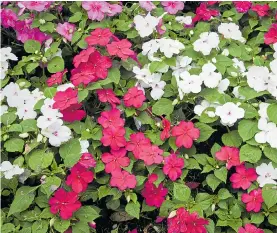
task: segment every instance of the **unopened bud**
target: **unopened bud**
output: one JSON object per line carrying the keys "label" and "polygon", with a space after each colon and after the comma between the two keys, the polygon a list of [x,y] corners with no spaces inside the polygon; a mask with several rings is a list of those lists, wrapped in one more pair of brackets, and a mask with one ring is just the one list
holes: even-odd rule
{"label": "unopened bud", "polygon": [[92,222],[89,222],[89,226],[94,229],[96,229],[96,224],[93,220]]}
{"label": "unopened bud", "polygon": [[185,159],[189,159],[189,158],[188,154],[185,154]]}
{"label": "unopened bud", "polygon": [[45,24],[46,21],[43,19],[39,19],[40,24]]}
{"label": "unopened bud", "polygon": [[177,103],[178,105],[178,99],[174,99],[174,102],[173,100],[172,104],[174,107]]}
{"label": "unopened bud", "polygon": [[9,138],[9,134],[8,136],[7,134],[3,136],[3,140],[5,141]]}
{"label": "unopened bud", "polygon": [[52,218],[49,223],[50,227],[52,227],[55,221],[55,218]]}
{"label": "unopened bud", "polygon": [[192,29],[190,32],[190,35],[193,35],[194,33]]}
{"label": "unopened bud", "polygon": [[215,204],[212,204],[211,209],[212,209],[212,213],[215,209]]}
{"label": "unopened bud", "polygon": [[130,195],[129,194],[126,198],[127,202],[129,203],[131,199]]}
{"label": "unopened bud", "polygon": [[19,134],[19,137],[24,138],[26,138],[30,135],[27,133],[21,133],[23,134]]}
{"label": "unopened bud", "polygon": [[219,167],[217,164],[216,166],[217,170]]}
{"label": "unopened bud", "polygon": [[37,142],[41,142],[43,138],[44,137],[40,134],[38,134],[37,137]]}
{"label": "unopened bud", "polygon": [[176,210],[175,210],[171,212],[170,213],[169,215],[168,218],[172,218],[176,216]]}

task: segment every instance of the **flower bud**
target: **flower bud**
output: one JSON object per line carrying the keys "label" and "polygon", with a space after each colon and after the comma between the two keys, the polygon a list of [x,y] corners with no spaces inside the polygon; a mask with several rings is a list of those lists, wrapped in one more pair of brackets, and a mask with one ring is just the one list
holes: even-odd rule
{"label": "flower bud", "polygon": [[212,204],[211,209],[212,209],[212,213],[215,209],[215,204]]}
{"label": "flower bud", "polygon": [[96,224],[93,220],[92,222],[89,222],[89,226],[94,229],[96,229]]}
{"label": "flower bud", "polygon": [[188,154],[185,154],[185,159],[189,159],[189,158]]}
{"label": "flower bud", "polygon": [[45,57],[43,57],[42,60],[43,63],[46,63],[47,62],[47,58]]}
{"label": "flower bud", "polygon": [[190,32],[190,35],[193,35],[194,33],[192,29]]}
{"label": "flower bud", "polygon": [[27,133],[21,133],[23,134],[19,134],[19,137],[24,138],[26,138],[30,135]]}
{"label": "flower bud", "polygon": [[216,169],[219,169],[219,167],[220,166],[216,165]]}
{"label": "flower bud", "polygon": [[174,99],[174,102],[173,100],[172,104],[174,107],[177,103],[178,105],[178,99]]}
{"label": "flower bud", "polygon": [[130,195],[129,194],[126,198],[127,202],[129,203],[131,199]]}
{"label": "flower bud", "polygon": [[161,127],[161,123],[159,122],[157,122],[156,125],[157,127]]}
{"label": "flower bud", "polygon": [[3,141],[5,141],[9,138],[9,134],[8,136],[7,134],[3,136]]}
{"label": "flower bud", "polygon": [[43,23],[44,25],[46,21],[43,19],[39,19],[39,23],[43,25]]}
{"label": "flower bud", "polygon": [[38,134],[37,137],[37,142],[41,142],[43,138],[44,137],[40,134]]}
{"label": "flower bud", "polygon": [[55,218],[52,218],[49,223],[50,227],[52,227],[55,221]]}
{"label": "flower bud", "polygon": [[176,216],[176,210],[175,210],[171,212],[170,213],[169,215],[168,218],[172,218]]}

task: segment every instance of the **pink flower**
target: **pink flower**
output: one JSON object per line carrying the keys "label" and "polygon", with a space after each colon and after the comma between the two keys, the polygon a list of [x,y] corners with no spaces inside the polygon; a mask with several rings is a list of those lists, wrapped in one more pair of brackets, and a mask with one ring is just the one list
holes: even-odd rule
{"label": "pink flower", "polygon": [[264,36],[264,40],[265,44],[273,44],[277,42],[277,23],[273,24],[272,24],[269,30],[268,29],[268,33],[267,31]]}
{"label": "pink flower", "polygon": [[112,42],[112,43],[107,45],[107,50],[110,55],[115,55],[119,57],[123,60],[125,60],[129,57],[135,54],[134,53],[131,49],[130,49],[132,45],[127,39],[124,39],[117,42]]}
{"label": "pink flower", "polygon": [[57,33],[58,33],[63,36],[63,37],[69,41],[73,40],[72,39],[73,34],[75,30],[76,25],[66,22],[62,24],[60,23],[59,22],[56,28]]}
{"label": "pink flower", "polygon": [[169,176],[169,178],[173,181],[177,180],[181,175],[182,174],[182,170],[181,170],[184,166],[184,160],[183,158],[179,158],[175,155],[177,154],[172,154],[167,157],[165,157],[165,163],[163,169],[164,174]]}
{"label": "pink flower", "polygon": [[260,229],[249,223],[247,223],[244,227],[240,227],[238,231],[238,233],[263,233],[265,232],[261,229]]}
{"label": "pink flower", "polygon": [[79,121],[83,119],[86,115],[86,113],[85,111],[80,109],[82,106],[82,104],[80,104],[76,103],[78,104],[73,104],[69,106],[69,107],[65,109],[60,111],[61,112],[63,116],[62,119],[65,121],[70,122]]}
{"label": "pink flower", "polygon": [[146,146],[150,146],[151,144],[151,143],[150,139],[146,138],[144,134],[141,132],[137,133],[134,133],[130,135],[130,140],[128,143],[127,141],[126,150],[131,151],[134,155],[135,158],[138,159],[140,158],[141,148]]}
{"label": "pink flower", "polygon": [[67,185],[71,186],[74,192],[78,193],[83,192],[87,189],[88,183],[92,182],[94,177],[94,176],[93,172],[89,171],[84,167],[78,163],[72,167],[70,171],[71,173],[71,174],[67,176],[66,183]]}
{"label": "pink flower", "polygon": [[252,6],[251,10],[255,12],[260,16],[262,17],[267,15],[269,14],[268,12],[270,9],[270,7],[266,4],[263,5],[257,4],[253,6]]}
{"label": "pink flower", "polygon": [[50,87],[56,84],[61,84],[62,82],[63,76],[68,72],[66,68],[65,70],[64,70],[60,72],[58,72],[54,74],[52,74],[50,78],[48,78],[46,82],[47,82],[48,87]]}
{"label": "pink flower", "polygon": [[102,160],[105,165],[105,170],[107,173],[111,173],[119,171],[121,171],[121,168],[129,166],[130,162],[130,160],[127,156],[126,158],[126,149],[122,148],[116,151],[112,150],[111,149],[111,153],[103,153],[101,157]]}
{"label": "pink flower", "polygon": [[112,35],[112,33],[109,28],[103,28],[105,29],[99,28],[98,28],[93,31],[92,31],[90,36],[89,36],[85,39],[89,46],[90,45],[97,45],[106,46],[109,42]]}
{"label": "pink flower", "polygon": [[205,227],[205,225],[208,225],[209,223],[209,221],[205,219],[198,216],[198,213],[194,212],[194,213],[189,214],[186,220],[187,232],[196,233],[206,233],[207,231]]}
{"label": "pink flower", "polygon": [[262,195],[262,189],[258,188],[259,189],[253,190],[248,194],[246,193],[242,194],[241,198],[242,202],[246,204],[246,210],[249,212],[253,211],[257,213],[258,212],[260,211],[263,201],[264,201]]}
{"label": "pink flower", "polygon": [[108,127],[110,128],[105,128],[103,131],[103,135],[101,139],[101,143],[102,142],[104,146],[110,146],[112,150],[118,150],[126,145],[126,141],[124,135],[125,135],[125,131],[124,127],[116,127],[118,128],[112,127]]}
{"label": "pink flower", "polygon": [[113,16],[122,12],[122,6],[118,4],[108,4],[109,9],[107,13],[108,16]]}
{"label": "pink flower", "polygon": [[138,108],[142,107],[143,103],[146,98],[142,90],[140,90],[136,87],[131,87],[124,96],[123,98],[125,106],[130,107],[134,106],[132,107]]}
{"label": "pink flower", "polygon": [[115,108],[108,111],[105,111],[101,112],[101,116],[98,118],[98,122],[103,128],[114,127],[123,127],[124,125],[124,120],[120,118],[121,113],[119,112],[121,111]]}
{"label": "pink flower", "polygon": [[200,130],[197,128],[195,128],[193,123],[191,122],[180,121],[179,125],[173,127],[172,132],[172,136],[176,137],[176,143],[177,147],[185,146],[183,147],[187,148],[191,148],[193,144],[193,140],[196,140],[200,135]]}
{"label": "pink flower", "polygon": [[[51,4],[51,2],[45,1],[25,1],[23,2],[19,2],[18,4],[22,5],[26,8],[30,10],[32,10],[40,12],[45,10],[49,8]],[[22,8],[22,7],[23,6],[19,7]]]}
{"label": "pink flower", "polygon": [[170,132],[171,124],[169,120],[165,119],[162,120],[163,130],[160,136],[160,139],[164,141],[166,139],[170,137]]}
{"label": "pink flower", "polygon": [[112,187],[116,187],[120,190],[122,191],[128,188],[135,188],[137,183],[135,175],[133,175],[129,173],[126,171],[115,171],[117,172],[113,172],[112,175],[110,182],[110,184]]}
{"label": "pink flower", "polygon": [[162,157],[163,151],[158,146],[154,145],[147,145],[149,146],[145,146],[141,147],[141,151],[139,155],[140,156],[139,158],[144,161],[146,165],[160,164],[163,160],[163,155]]}
{"label": "pink flower", "polygon": [[196,15],[193,19],[193,21],[194,23],[202,20],[205,21],[206,21],[210,20],[212,16],[216,16],[219,15],[219,11],[211,9],[208,9],[206,4],[205,3],[201,3],[199,7],[196,10]]}
{"label": "pink flower", "polygon": [[233,166],[237,166],[241,164],[239,154],[239,149],[234,147],[223,146],[225,147],[221,147],[220,151],[216,152],[215,155],[216,158],[221,161],[226,161],[226,166],[228,170]]}
{"label": "pink flower", "polygon": [[78,91],[71,88],[68,88],[64,91],[60,91],[56,92],[56,93],[53,99],[54,99],[55,103],[53,104],[53,108],[55,109],[64,110],[72,105],[77,104],[78,102]]}
{"label": "pink flower", "polygon": [[[112,67],[112,61],[109,57],[105,56],[103,56],[97,51],[96,51],[90,55],[89,60],[89,64],[87,65],[91,66],[93,72],[97,78],[104,79],[107,77],[108,73],[108,68]],[[80,67],[81,71],[83,67],[82,65],[81,63]]]}
{"label": "pink flower", "polygon": [[176,14],[179,10],[183,10],[184,8],[184,3],[180,1],[165,1],[161,3],[164,7],[164,10],[170,14]]}
{"label": "pink flower", "polygon": [[139,1],[139,3],[140,7],[144,9],[149,12],[156,8],[156,6],[150,1]]}
{"label": "pink flower", "polygon": [[15,12],[10,9],[1,9],[1,24],[4,28],[8,28],[10,27],[14,28],[18,19],[18,18]]}
{"label": "pink flower", "polygon": [[70,219],[75,211],[77,211],[81,206],[80,200],[79,202],[78,199],[78,195],[74,192],[66,192],[64,189],[60,188],[55,192],[53,197],[50,198],[49,203],[50,207],[50,211],[52,214],[56,214],[59,212],[60,215],[62,219],[67,220],[65,219]]}
{"label": "pink flower", "polygon": [[236,173],[232,174],[230,178],[230,180],[232,183],[232,187],[235,188],[241,188],[245,190],[249,188],[251,186],[251,182],[255,181],[257,179],[257,175],[255,169],[253,168],[246,168],[245,165],[242,164],[236,167]]}
{"label": "pink flower", "polygon": [[86,49],[81,51],[79,54],[74,57],[73,62],[75,68],[76,68],[82,63],[87,63],[90,55],[94,52],[95,52],[95,48],[94,47],[90,47]]}
{"label": "pink flower", "polygon": [[78,162],[80,165],[86,168],[96,167],[94,166],[96,166],[96,162],[92,155],[93,154],[87,153],[83,153],[79,161]]}
{"label": "pink flower", "polygon": [[112,89],[98,89],[100,90],[96,90],[96,92],[98,96],[99,101],[105,103],[107,102],[111,104],[114,109],[117,104],[120,104],[120,101],[116,96]]}
{"label": "pink flower", "polygon": [[88,223],[89,225],[92,229],[96,229],[96,223],[93,221]]}
{"label": "pink flower", "polygon": [[[72,70],[71,71],[71,76],[70,80],[74,86],[79,86],[80,84],[84,84],[82,85],[87,86],[89,83],[97,81],[99,79],[95,76],[95,72],[92,71],[91,67],[88,67],[88,63],[87,66],[85,67],[79,67]],[[82,64],[84,64],[83,62]]]}
{"label": "pink flower", "polygon": [[103,20],[105,16],[105,13],[109,13],[109,5],[107,2],[95,1],[83,1],[82,3],[82,7],[86,10],[88,11],[88,18],[92,20],[96,20],[99,21]]}
{"label": "pink flower", "polygon": [[237,1],[233,2],[237,11],[237,12],[241,13],[245,13],[248,12],[248,11],[251,7],[252,6],[252,2],[246,1]]}

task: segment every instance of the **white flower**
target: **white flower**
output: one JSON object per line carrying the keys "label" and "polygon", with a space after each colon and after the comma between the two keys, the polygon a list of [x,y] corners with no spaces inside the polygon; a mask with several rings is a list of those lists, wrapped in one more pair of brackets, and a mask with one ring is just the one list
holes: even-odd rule
{"label": "white flower", "polygon": [[39,91],[39,90],[37,87],[36,89],[32,91],[32,97],[33,99],[36,103],[40,100],[45,98],[44,94],[42,93],[44,92]]}
{"label": "white flower", "polygon": [[236,86],[235,88],[234,86],[233,92],[232,92],[236,98],[243,99],[245,99],[245,97],[240,94],[239,91],[240,86]]}
{"label": "white flower", "polygon": [[274,60],[270,62],[270,68],[273,73],[277,75],[277,59],[274,59]]}
{"label": "white flower", "polygon": [[0,116],[1,116],[9,111],[6,110],[8,110],[8,106],[6,105],[1,105],[0,108]]}
{"label": "white flower", "polygon": [[157,100],[161,98],[163,96],[164,92],[164,88],[166,84],[164,81],[160,81],[161,76],[156,75],[151,84],[150,84],[152,89],[150,93],[151,97],[155,100]]}
{"label": "white flower", "polygon": [[222,78],[222,75],[219,73],[215,72],[216,68],[216,66],[211,63],[208,63],[204,65],[203,64],[202,71],[199,76],[201,78],[205,85],[206,86],[210,88],[214,88],[218,86]]}
{"label": "white flower", "polygon": [[270,164],[263,163],[260,165],[256,167],[256,172],[259,176],[258,175],[257,182],[258,182],[260,187],[262,187],[267,184],[277,184],[277,182],[275,181],[277,178],[277,169],[273,167],[272,162],[268,163]]}
{"label": "white flower", "polygon": [[6,179],[12,179],[13,177],[13,176],[22,174],[24,171],[24,169],[19,167],[18,165],[13,165],[8,161],[3,161],[0,166],[0,171],[3,172],[4,175]]}
{"label": "white flower", "polygon": [[222,55],[227,56],[229,56],[229,50],[228,49],[224,49],[222,52]]}
{"label": "white flower", "polygon": [[149,87],[151,82],[152,82],[153,78],[153,73],[152,75],[148,67],[146,66],[144,66],[141,70],[139,67],[135,66],[133,67],[133,71],[136,75],[136,79],[138,79],[141,86],[145,88]]}
{"label": "white flower", "polygon": [[201,90],[202,81],[200,77],[197,75],[190,75],[190,73],[186,71],[180,74],[181,81],[180,79],[179,84],[180,85],[178,85],[180,89],[181,89],[184,94],[191,93],[199,93]]}
{"label": "white flower", "polygon": [[135,27],[141,37],[146,37],[152,34],[159,22],[159,19],[155,17],[151,16],[151,15],[149,12],[146,17],[144,17],[140,15],[136,15],[134,18]]}
{"label": "white flower", "polygon": [[40,116],[38,117],[37,122],[37,127],[42,128],[40,129],[44,129],[48,127],[52,124],[59,119],[56,115],[55,112],[51,112],[49,113],[45,116],[46,115]]}
{"label": "white flower", "polygon": [[160,46],[159,40],[153,39],[147,42],[143,43],[142,48],[143,51],[142,52],[143,55],[151,54],[152,55],[158,51]]}
{"label": "white flower", "polygon": [[182,43],[177,40],[168,39],[164,38],[163,38],[159,40],[160,47],[160,51],[164,53],[164,54],[167,58],[171,58],[173,55],[174,54],[178,54],[181,52],[179,51],[185,48],[185,47]]}
{"label": "white flower", "polygon": [[23,105],[17,108],[17,110],[16,114],[18,115],[19,119],[24,119],[22,120],[31,119],[35,119],[37,115],[36,111],[33,110],[33,106],[29,104],[23,104]]}
{"label": "white flower", "polygon": [[267,109],[270,104],[262,102],[259,104],[259,110],[258,112],[260,117],[263,118],[267,119],[268,121]]}
{"label": "white flower", "polygon": [[268,87],[268,92],[277,99],[277,74],[273,73],[271,73],[269,74]]}
{"label": "white flower", "polygon": [[88,152],[89,142],[88,140],[83,140],[79,139],[81,147],[81,153],[87,153]]}
{"label": "white flower", "polygon": [[182,72],[187,71],[191,68],[190,63],[192,62],[192,58],[191,58],[187,56],[177,56],[176,59],[176,64],[175,66],[171,66],[171,68],[173,71],[173,73],[172,73],[175,77],[179,77]]}
{"label": "white flower", "polygon": [[8,70],[8,62],[7,61],[3,61],[3,63],[1,60],[0,72],[1,74],[0,79],[3,80],[5,78],[6,74],[6,73]]}
{"label": "white flower", "polygon": [[267,67],[266,67],[253,66],[249,67],[247,74],[247,81],[248,85],[256,91],[258,92],[267,90],[268,86],[269,78],[269,71]]}
{"label": "white flower", "polygon": [[41,134],[49,138],[49,143],[53,146],[58,147],[62,144],[61,143],[68,141],[71,137],[71,131],[67,126],[63,126],[63,121],[59,119],[59,120],[56,121],[48,127],[44,129],[42,129]]}
{"label": "white flower", "polygon": [[44,116],[52,116],[54,115],[58,117],[62,117],[62,114],[58,112],[60,111],[57,109],[53,109],[53,104],[56,102],[52,99],[47,98],[47,99],[44,100],[44,103],[42,107],[41,106],[41,111]]}
{"label": "white flower", "polygon": [[275,124],[275,128],[272,129],[268,132],[267,137],[267,141],[270,145],[272,148],[276,148],[277,150],[277,142],[276,138],[277,132],[277,128]]}
{"label": "white flower", "polygon": [[178,16],[174,19],[178,22],[182,24],[189,25],[193,24],[192,23],[192,17],[190,16],[184,16],[186,17],[182,16]]}
{"label": "white flower", "polygon": [[208,108],[210,108],[218,106],[217,104],[212,104],[210,103],[206,100],[202,100],[200,104],[201,105],[196,105],[194,108],[194,113],[198,115],[199,116],[201,116],[204,111],[206,112],[205,113],[210,117],[215,117],[216,115],[215,116],[215,111],[210,111],[212,110],[206,111],[205,111]]}
{"label": "white flower", "polygon": [[265,143],[267,142],[269,138],[268,136],[270,135],[269,133],[276,128],[276,125],[273,123],[272,122],[268,123],[266,119],[267,118],[260,118],[258,122],[258,129],[261,130],[260,132],[255,135],[255,138],[256,142],[261,143]]}
{"label": "white flower", "polygon": [[216,107],[216,111],[215,114],[220,117],[221,121],[221,123],[225,126],[233,126],[235,122],[239,119],[243,118],[245,113],[245,110],[239,107],[235,104],[231,102],[228,102],[221,106]]}
{"label": "white flower", "polygon": [[225,38],[228,39],[239,40],[237,41],[245,42],[245,38],[242,37],[242,34],[239,28],[239,26],[234,23],[221,23],[221,24],[218,28],[218,32],[224,35]]}
{"label": "white flower", "polygon": [[200,34],[200,38],[193,43],[194,49],[194,50],[198,52],[202,52],[204,56],[205,55],[209,55],[211,51],[213,48],[217,48],[219,44],[219,37],[217,33],[213,32],[204,32]]}
{"label": "white flower", "polygon": [[[243,73],[247,70],[246,69],[244,65],[243,61],[239,61],[237,58],[233,58],[232,61],[234,62],[233,65],[234,67],[238,69],[241,73]],[[243,75],[245,75],[244,73]]]}
{"label": "white flower", "polygon": [[273,44],[273,48],[275,52],[273,55],[274,58],[277,59],[277,42]]}
{"label": "white flower", "polygon": [[12,82],[10,83],[4,87],[3,91],[3,95],[7,97],[7,102],[10,107],[16,107],[20,105],[24,104],[24,100],[22,100],[19,96],[20,91],[21,91],[18,85],[18,84]]}
{"label": "white flower", "polygon": [[65,83],[67,84],[63,84],[57,87],[57,91],[64,91],[69,88],[74,88],[74,85],[71,83]]}
{"label": "white flower", "polygon": [[230,85],[230,83],[229,79],[225,78],[226,79],[221,80],[219,84],[218,85],[217,90],[218,88],[219,93],[223,93],[227,90],[229,85]]}
{"label": "white flower", "polygon": [[12,52],[11,54],[12,49],[9,47],[5,47],[7,48],[2,48],[0,49],[1,57],[1,62],[3,62],[9,60],[17,61],[18,59]]}

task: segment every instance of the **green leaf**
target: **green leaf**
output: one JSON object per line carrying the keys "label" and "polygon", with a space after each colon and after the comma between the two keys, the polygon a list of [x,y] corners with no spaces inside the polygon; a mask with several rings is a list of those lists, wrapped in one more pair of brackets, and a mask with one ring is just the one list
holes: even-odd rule
{"label": "green leaf", "polygon": [[277,149],[273,148],[269,146],[265,146],[264,150],[263,151],[265,156],[271,160],[272,161],[276,163],[277,163]]}
{"label": "green leaf", "polygon": [[223,144],[224,142],[224,145],[232,147],[240,147],[241,143],[242,143],[242,139],[239,134],[237,130],[235,130],[228,133],[225,133],[222,137],[222,139],[221,137]]}
{"label": "green leaf", "polygon": [[210,186],[213,191],[216,189],[221,182],[222,181],[215,176],[216,175],[210,174],[209,174],[206,179],[208,185]]}
{"label": "green leaf", "polygon": [[82,221],[91,222],[97,218],[99,217],[99,215],[97,211],[93,208],[89,206],[84,206],[80,208],[75,214],[76,217]]}
{"label": "green leaf", "polygon": [[140,206],[139,202],[133,203],[135,202],[129,202],[125,207],[125,211],[130,215],[138,219],[139,219],[140,210]]}
{"label": "green leaf", "polygon": [[268,116],[270,121],[275,122],[273,123],[277,124],[277,104],[272,104],[268,106],[267,111]]}
{"label": "green leaf", "polygon": [[82,37],[83,33],[84,32],[75,31],[72,37],[71,45],[72,44],[76,43],[81,37]]}
{"label": "green leaf", "polygon": [[13,201],[10,207],[9,211],[8,216],[15,214],[13,213],[18,213],[23,211],[27,209],[32,203],[35,197],[35,192],[38,187],[39,186],[33,187],[27,186],[23,186],[19,188],[16,193]]}
{"label": "green leaf", "polygon": [[254,118],[258,116],[258,112],[257,111],[253,106],[249,104],[244,103],[239,106],[245,110],[245,114],[244,118],[247,119]]}
{"label": "green leaf", "polygon": [[58,188],[61,184],[61,179],[59,177],[55,176],[49,176],[51,177],[46,177],[45,181],[41,186],[42,193],[43,191],[47,196],[48,197],[52,196],[51,195],[57,187]]}
{"label": "green leaf", "polygon": [[35,53],[36,51],[40,52],[39,51],[41,47],[40,43],[38,41],[34,40],[27,40],[26,42],[25,40],[24,46],[24,50],[28,53]]}
{"label": "green leaf", "polygon": [[74,225],[72,227],[72,233],[90,233],[90,229],[88,223],[86,222],[80,221],[78,222]]}
{"label": "green leaf", "polygon": [[258,132],[259,132],[258,126],[258,122],[257,121],[249,120],[243,120],[239,122],[238,126],[238,130],[239,134],[243,140],[244,141],[246,141],[254,137],[254,135]]}
{"label": "green leaf", "polygon": [[107,79],[108,79],[112,82],[116,84],[118,84],[120,80],[120,72],[118,68],[112,68],[110,69],[109,70],[108,75]]}
{"label": "green leaf", "polygon": [[214,171],[214,175],[219,179],[225,183],[226,183],[227,175],[228,172],[226,168],[225,167],[221,167],[221,168]]}
{"label": "green leaf", "polygon": [[4,146],[6,150],[6,151],[11,152],[21,152],[23,151],[24,143],[25,143],[24,140],[17,138],[12,138],[5,142]]}
{"label": "green leaf", "polygon": [[207,141],[210,137],[216,130],[215,130],[211,127],[208,125],[204,123],[198,122],[199,123],[195,123],[195,127],[199,129],[200,131],[200,136],[197,140],[197,142],[200,142]]}
{"label": "green leaf", "polygon": [[31,132],[33,131],[34,133],[37,129],[37,121],[33,119],[28,119],[26,120],[22,120],[24,121],[20,122],[20,126],[22,127],[22,133]]}
{"label": "green leaf", "polygon": [[258,225],[262,223],[264,221],[264,217],[263,213],[251,213],[251,223],[258,224]]}
{"label": "green leaf", "polygon": [[277,226],[277,213],[271,213],[268,217],[268,219],[269,223],[275,226]]}
{"label": "green leaf", "polygon": [[261,159],[262,153],[259,147],[253,146],[246,144],[247,145],[243,145],[240,150],[240,161],[247,161],[251,163],[255,163],[259,161]]}
{"label": "green leaf", "polygon": [[53,58],[52,58],[50,62],[48,63],[47,68],[50,73],[54,73],[59,72],[64,70],[64,61],[61,57],[57,56]]}
{"label": "green leaf", "polygon": [[59,150],[60,156],[64,159],[64,163],[66,167],[71,167],[76,163],[77,163],[81,156],[81,148],[80,143],[78,139],[71,139],[71,140],[62,145],[61,146]]}
{"label": "green leaf", "polygon": [[32,152],[28,160],[29,167],[33,170],[38,172],[45,168],[46,168],[51,165],[53,158],[53,153],[49,152],[45,152],[45,150],[36,150]]}
{"label": "green leaf", "polygon": [[223,55],[219,55],[217,56],[216,57],[216,62],[215,66],[216,66],[218,71],[222,74],[224,74],[227,68],[228,67],[233,65],[233,63],[232,59],[229,58]]}
{"label": "green leaf", "polygon": [[151,62],[151,63],[149,67],[150,72],[153,73],[165,67],[166,65],[166,63],[164,62],[158,61],[155,61]]}
{"label": "green leaf", "polygon": [[7,223],[1,226],[1,233],[6,233],[15,232],[15,226],[14,225],[10,223]]}
{"label": "green leaf", "polygon": [[270,208],[276,204],[277,204],[277,192],[276,185],[265,185],[262,189],[262,194],[264,201],[268,208]]}
{"label": "green leaf", "polygon": [[73,22],[73,23],[77,22],[81,20],[83,14],[81,13],[83,12],[76,12],[74,15],[69,18],[69,22]]}
{"label": "green leaf", "polygon": [[81,102],[87,98],[88,94],[88,90],[86,89],[82,90],[81,89],[78,93],[78,101]]}
{"label": "green leaf", "polygon": [[63,220],[59,218],[56,218],[53,226],[56,231],[57,229],[57,231],[62,233],[66,231],[69,227],[70,225],[70,221],[68,220]]}
{"label": "green leaf", "polygon": [[172,104],[172,101],[168,99],[162,98],[156,102],[153,106],[152,110],[154,114],[159,116],[164,115],[170,115],[173,111],[174,108]]}
{"label": "green leaf", "polygon": [[228,190],[224,188],[223,188],[219,190],[218,195],[219,200],[225,200],[231,197],[232,197],[232,196]]}
{"label": "green leaf", "polygon": [[35,221],[32,226],[32,232],[41,233],[46,233],[48,230],[48,220],[37,220],[39,221]]}
{"label": "green leaf", "polygon": [[10,112],[3,114],[1,117],[1,122],[5,125],[9,125],[11,124],[16,120],[17,116],[16,114],[12,112]]}
{"label": "green leaf", "polygon": [[108,196],[110,192],[111,188],[106,186],[100,186],[98,189],[98,196],[99,200],[103,198],[104,197]]}
{"label": "green leaf", "polygon": [[174,199],[176,199],[180,201],[187,201],[190,197],[191,191],[189,187],[188,187],[184,184],[178,183],[174,183],[173,190],[173,195]]}
{"label": "green leaf", "polygon": [[249,100],[263,95],[267,93],[268,92],[262,91],[264,92],[256,92],[253,88],[247,87],[239,87],[239,89],[238,90],[240,94],[246,98],[246,100]]}
{"label": "green leaf", "polygon": [[55,95],[55,94],[57,91],[57,89],[53,87],[48,87],[44,89],[44,95],[47,99],[48,98],[52,99]]}
{"label": "green leaf", "polygon": [[27,73],[31,73],[33,70],[39,66],[39,63],[37,62],[31,62],[33,63],[29,63],[26,67],[26,69]]}
{"label": "green leaf", "polygon": [[52,33],[53,32],[55,27],[54,23],[50,22],[48,22],[40,26],[40,30],[43,32],[48,32]]}

